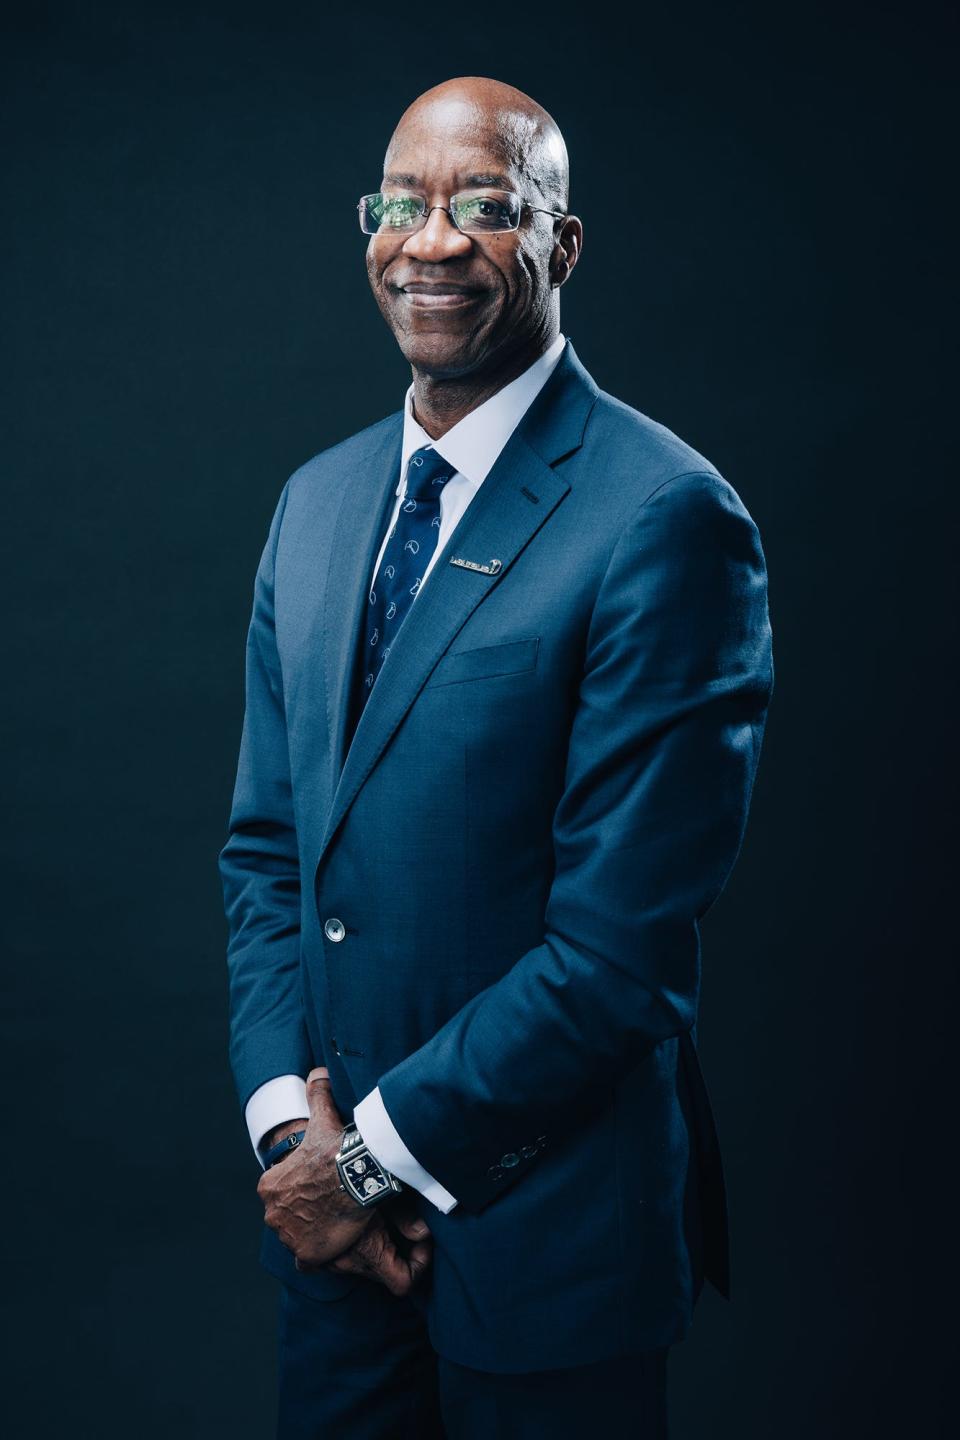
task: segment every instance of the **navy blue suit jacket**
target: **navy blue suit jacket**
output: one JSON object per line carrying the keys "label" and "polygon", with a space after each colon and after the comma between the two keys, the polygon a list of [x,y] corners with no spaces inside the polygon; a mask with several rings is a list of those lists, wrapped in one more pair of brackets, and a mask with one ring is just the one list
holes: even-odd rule
{"label": "navy blue suit jacket", "polygon": [[[406,619],[354,733],[362,611],[399,471],[402,411],[312,458],[285,483],[257,572],[247,651],[246,707],[229,836],[219,858],[230,934],[231,1056],[241,1104],[268,1078],[326,1064],[343,1118],[375,1084],[409,1150],[460,1202],[448,1216],[421,1200],[436,1246],[421,1296],[435,1349],[468,1366],[508,1372],[570,1365],[682,1339],[705,1276],[728,1294],[727,1218],[716,1133],[694,1046],[700,972],[699,922],[725,885],[743,836],[773,678],[764,558],[756,526],[735,491],[708,461],[665,428],[598,388],[569,344],[478,492]],[[262,1254],[268,1269],[330,1302],[364,1279],[328,1271],[303,1276],[270,1230]],[[347,936],[333,944],[322,929],[327,918],[342,919]],[[492,566],[493,574],[455,564],[457,557]]]}

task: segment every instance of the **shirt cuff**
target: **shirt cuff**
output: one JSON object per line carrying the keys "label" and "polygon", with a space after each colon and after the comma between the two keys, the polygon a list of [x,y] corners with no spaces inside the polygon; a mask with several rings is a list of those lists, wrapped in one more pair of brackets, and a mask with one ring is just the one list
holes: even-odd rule
{"label": "shirt cuff", "polygon": [[393,1174],[419,1192],[443,1213],[449,1213],[459,1202],[415,1160],[391,1121],[377,1087],[355,1106],[353,1119],[364,1141],[377,1161]]}
{"label": "shirt cuff", "polygon": [[259,1143],[270,1130],[288,1121],[309,1117],[310,1112],[304,1079],[296,1075],[284,1075],[271,1079],[259,1087],[251,1096],[245,1108],[245,1118],[251,1142],[260,1165],[264,1168],[259,1149]]}

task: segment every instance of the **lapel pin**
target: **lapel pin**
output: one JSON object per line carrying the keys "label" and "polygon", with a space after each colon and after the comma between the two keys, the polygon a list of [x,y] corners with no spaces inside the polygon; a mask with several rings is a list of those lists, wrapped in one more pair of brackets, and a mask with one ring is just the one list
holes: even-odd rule
{"label": "lapel pin", "polygon": [[452,557],[449,563],[460,567],[466,568],[486,574],[496,575],[502,567],[501,559],[495,558],[487,564],[483,564],[460,557]]}

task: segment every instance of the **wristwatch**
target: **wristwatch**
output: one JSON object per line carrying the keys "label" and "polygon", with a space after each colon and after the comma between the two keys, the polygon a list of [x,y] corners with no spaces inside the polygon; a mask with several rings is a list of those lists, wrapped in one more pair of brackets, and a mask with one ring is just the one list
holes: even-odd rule
{"label": "wristwatch", "polygon": [[368,1207],[377,1204],[392,1195],[401,1193],[404,1187],[399,1179],[383,1167],[368,1149],[355,1123],[351,1122],[344,1127],[335,1161],[342,1187],[360,1206]]}

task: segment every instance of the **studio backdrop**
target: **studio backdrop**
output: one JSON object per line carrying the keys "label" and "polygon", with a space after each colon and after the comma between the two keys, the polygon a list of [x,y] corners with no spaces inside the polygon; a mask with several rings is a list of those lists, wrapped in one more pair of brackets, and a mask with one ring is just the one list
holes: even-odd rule
{"label": "studio backdrop", "polygon": [[936,436],[950,401],[947,323],[950,24],[937,6],[475,9],[174,4],[43,4],[8,12],[3,25],[5,680],[4,976],[6,1435],[255,1440],[271,1433],[277,1286],[257,1265],[262,1206],[227,1058],[226,934],[219,875],[242,720],[244,647],[257,564],[286,477],[312,455],[400,408],[410,374],[369,293],[356,200],[379,185],[385,143],[402,110],[424,89],[454,75],[488,75],[526,90],[556,117],[571,152],[571,208],[584,222],[583,258],[562,294],[561,327],[600,386],[681,434],[730,479],[759,526],[768,564],[777,679],[745,844],[728,888],[705,921],[699,1043],[722,1142],[730,1204],[732,1300],[705,1290],[690,1337],[671,1356],[671,1404],[676,1437],[756,1440],[944,1433],[953,1191],[947,1182],[952,1004],[949,766],[953,750],[954,447]]}

